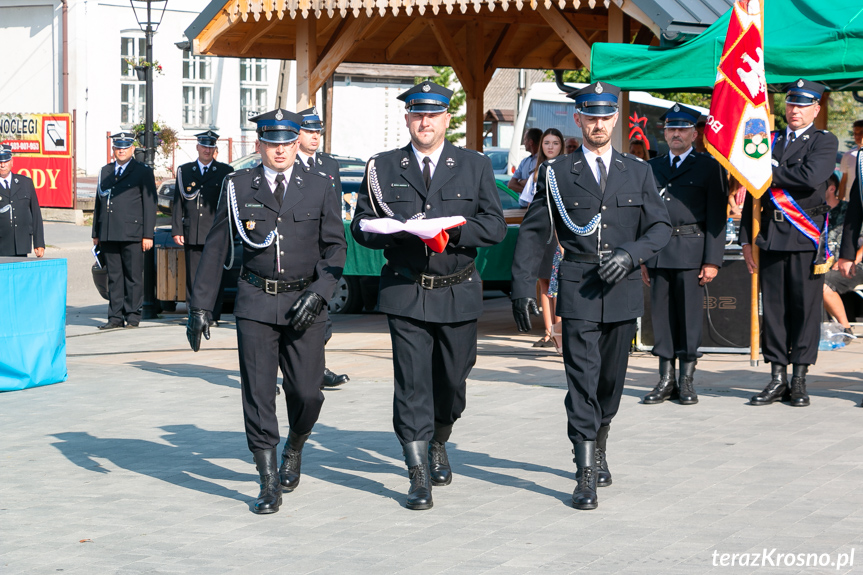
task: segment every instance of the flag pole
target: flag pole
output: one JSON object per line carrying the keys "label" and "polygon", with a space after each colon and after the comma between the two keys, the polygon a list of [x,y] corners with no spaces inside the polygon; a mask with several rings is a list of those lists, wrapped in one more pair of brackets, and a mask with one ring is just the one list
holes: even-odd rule
{"label": "flag pole", "polygon": [[[759,305],[759,281],[760,273],[759,268],[760,258],[759,249],[755,243],[755,239],[760,232],[761,199],[753,195],[752,206],[752,220],[751,251],[755,266],[755,270],[751,275],[750,321],[750,364],[753,368],[759,365],[760,340]],[[770,115],[772,125],[772,114],[771,117]]]}

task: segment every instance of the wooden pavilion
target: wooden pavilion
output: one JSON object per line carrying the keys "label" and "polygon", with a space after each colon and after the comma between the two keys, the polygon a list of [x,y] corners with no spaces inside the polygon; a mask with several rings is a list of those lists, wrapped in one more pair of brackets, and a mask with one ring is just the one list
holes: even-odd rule
{"label": "wooden pavilion", "polygon": [[[466,94],[466,139],[468,148],[482,149],[483,92],[497,68],[573,69],[590,66],[590,46],[595,42],[622,42],[635,36],[636,43],[656,43],[661,30],[632,0],[534,0],[530,2],[500,0],[213,0],[185,32],[196,55],[297,60],[297,109],[315,104],[315,95],[340,63],[448,65],[454,69]],[[629,112],[624,106],[621,116]]]}

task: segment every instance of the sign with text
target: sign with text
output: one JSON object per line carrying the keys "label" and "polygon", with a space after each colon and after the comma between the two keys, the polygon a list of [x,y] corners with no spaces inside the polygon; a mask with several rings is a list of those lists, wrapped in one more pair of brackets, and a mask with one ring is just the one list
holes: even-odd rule
{"label": "sign with text", "polygon": [[28,177],[33,180],[40,206],[47,207],[69,208],[73,207],[72,183],[73,179],[72,167],[71,114],[14,114],[0,113],[0,143],[10,145],[13,153],[13,172]]}

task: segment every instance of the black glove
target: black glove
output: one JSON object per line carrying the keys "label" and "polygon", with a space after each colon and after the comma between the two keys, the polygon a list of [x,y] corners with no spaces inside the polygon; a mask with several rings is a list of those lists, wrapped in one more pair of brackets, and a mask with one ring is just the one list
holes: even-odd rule
{"label": "black glove", "polygon": [[512,302],[513,315],[519,332],[528,332],[532,329],[530,315],[540,315],[535,298],[527,297],[514,299]]}
{"label": "black glove", "polygon": [[453,246],[457,245],[461,235],[461,230],[462,226],[459,226],[446,230],[449,236],[449,240],[448,243]]}
{"label": "black glove", "polygon": [[326,303],[322,297],[316,293],[311,291],[305,291],[297,300],[288,311],[288,316],[290,319],[290,325],[297,331],[303,331],[312,325]]}
{"label": "black glove", "polygon": [[601,265],[598,273],[600,278],[610,285],[614,285],[622,279],[634,269],[633,261],[629,253],[624,250],[616,247],[607,262]]}
{"label": "black glove", "polygon": [[209,324],[206,311],[201,309],[192,307],[189,312],[186,334],[192,350],[196,352],[200,349],[202,334],[208,341],[210,338]]}

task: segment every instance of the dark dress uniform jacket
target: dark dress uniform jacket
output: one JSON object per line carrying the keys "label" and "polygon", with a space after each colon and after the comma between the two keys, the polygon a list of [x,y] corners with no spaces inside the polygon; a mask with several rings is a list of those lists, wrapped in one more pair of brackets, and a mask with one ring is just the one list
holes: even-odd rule
{"label": "dark dress uniform jacket", "polygon": [[861,182],[858,176],[854,181],[847,199],[848,205],[844,222],[842,236],[839,253],[837,257],[854,261],[856,257],[856,253],[863,223],[863,198],[861,198]]}
{"label": "dark dress uniform jacket", "polygon": [[312,171],[329,176],[332,180],[335,191],[340,203],[342,200],[342,187],[340,179],[340,167],[338,161],[328,154],[321,152],[316,152],[315,157],[315,169],[311,170],[307,164],[303,164],[302,159],[298,153],[297,161],[301,163],[306,171]]}
{"label": "dark dress uniform jacket", "polygon": [[669,154],[652,159],[648,162],[652,169],[658,188],[666,190],[662,195],[672,227],[695,224],[701,225],[702,232],[680,235],[673,235],[666,246],[657,255],[645,264],[650,268],[696,269],[707,263],[721,267],[724,253],[727,194],[725,174],[719,163],[708,154],[697,153],[693,149],[676,170],[672,170]]}
{"label": "dark dress uniform jacket", "polygon": [[[266,249],[254,248],[242,241],[243,253],[234,256],[243,258],[243,268],[261,277],[273,280],[292,281],[310,277],[313,282],[304,290],[290,291],[272,295],[242,279],[239,280],[234,313],[236,317],[277,325],[288,325],[287,312],[305,290],[313,291],[328,301],[331,297],[342,272],[346,257],[346,245],[339,203],[333,192],[329,178],[299,170],[295,164],[280,208],[266,179],[263,166],[237,171],[227,177],[219,202],[216,218],[208,236],[197,274],[192,296],[193,307],[212,311],[220,284],[211,280],[221,275],[221,267],[230,255],[231,239],[237,232],[232,214],[230,231],[228,221],[228,184],[233,181],[240,222],[250,240],[257,244],[263,243],[270,232],[276,229],[279,236],[281,268],[277,268],[277,245],[275,240]],[[324,321],[327,317],[326,305],[316,321]]]}
{"label": "dark dress uniform jacket", "polygon": [[[152,239],[154,234],[157,200],[153,170],[144,164],[132,159],[127,164],[119,178],[115,177],[115,163],[111,163],[103,167],[100,175],[93,217],[92,237],[97,238],[101,241],[112,241],[125,242],[140,241],[145,238]],[[109,189],[111,194],[102,196]]]}
{"label": "dark dress uniform jacket", "polygon": [[[774,163],[772,187],[785,189],[802,209],[814,208],[825,203],[825,195],[828,179],[835,167],[838,142],[836,136],[827,131],[815,129],[814,124],[790,144],[786,143],[786,135],[784,131],[777,136],[772,151]],[[815,245],[788,221],[778,222],[774,221],[775,206],[770,199],[768,190],[762,198],[761,232],[754,242],[759,248],[774,251],[816,251]],[[740,237],[741,244],[751,243],[752,207],[752,197],[747,194],[742,214]],[[825,214],[812,217],[818,229],[823,229]]]}
{"label": "dark dress uniform jacket", "polygon": [[[234,170],[230,165],[216,161],[212,161],[206,174],[202,176],[197,160],[178,167],[177,182],[172,208],[172,236],[181,235],[186,243],[193,245],[203,245],[214,220],[224,178]],[[180,185],[188,196],[198,191],[198,196],[193,200],[186,200],[181,193]]]}
{"label": "dark dress uniform jacket", "polygon": [[402,274],[397,275],[392,267],[407,269],[416,274],[449,275],[465,268],[476,258],[477,248],[498,244],[506,236],[506,227],[490,160],[480,153],[456,147],[446,140],[427,193],[421,171],[411,144],[399,149],[373,156],[383,198],[396,215],[407,218],[424,211],[427,219],[460,215],[466,218],[457,246],[448,244],[442,253],[435,253],[418,238],[407,234],[386,235],[362,232],[359,225],[362,220],[386,216],[378,205],[375,214],[369,195],[369,166],[361,185],[354,219],[351,224],[351,232],[358,243],[371,249],[383,249],[388,263],[380,273],[379,310],[384,313],[434,323],[453,323],[477,319],[482,313],[482,287],[479,273],[475,271],[469,280],[449,287],[426,289]]}
{"label": "dark dress uniform jacket", "polygon": [[12,173],[9,177],[11,182],[8,192],[0,183],[0,210],[10,206],[7,212],[0,213],[0,256],[26,256],[31,250],[31,243],[35,248],[45,247],[43,225],[40,208],[32,179],[21,175]]}
{"label": "dark dress uniform jacket", "polygon": [[[621,248],[631,255],[635,267],[628,277],[610,287],[598,277],[599,264],[564,261],[560,262],[558,300],[556,312],[560,317],[598,322],[617,322],[630,320],[643,315],[643,289],[638,265],[647,261],[666,245],[671,233],[668,213],[658,193],[650,165],[633,156],[613,150],[604,195],[580,148],[571,154],[547,161],[541,166],[537,182],[537,191],[520,228],[512,270],[512,298],[535,297],[535,284],[542,251],[551,233],[548,201],[551,197],[546,188],[546,170],[554,170],[563,204],[571,220],[578,226],[586,226],[597,213],[603,214],[600,228],[603,251]],[[597,233],[579,237],[563,224],[556,206],[552,205],[551,210],[558,239],[566,253],[597,254]]]}

